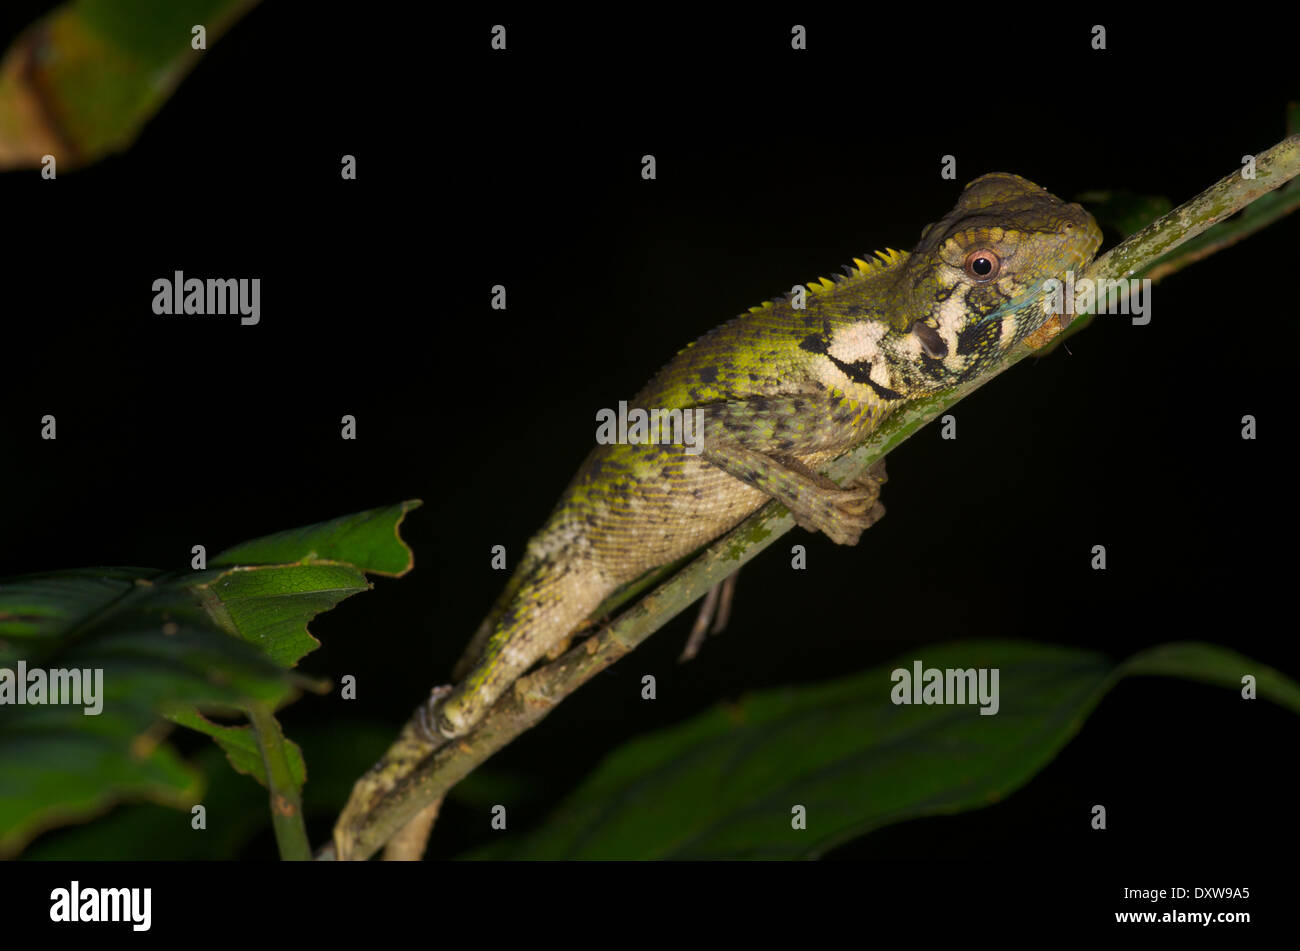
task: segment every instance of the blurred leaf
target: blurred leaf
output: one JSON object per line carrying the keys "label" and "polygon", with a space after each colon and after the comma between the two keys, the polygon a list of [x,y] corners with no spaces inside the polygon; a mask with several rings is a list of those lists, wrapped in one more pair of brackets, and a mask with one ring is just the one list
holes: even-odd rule
{"label": "blurred leaf", "polygon": [[1165,196],[1140,195],[1125,189],[1091,191],[1079,195],[1074,199],[1084,205],[1093,215],[1101,226],[1121,239],[1134,234],[1174,208],[1172,202]]}
{"label": "blurred leaf", "polygon": [[[892,669],[911,669],[915,656],[828,684],[767,691],[721,706],[676,727],[636,739],[609,756],[539,829],[469,853],[468,858],[525,859],[809,859],[870,830],[921,816],[959,812],[992,804],[1021,787],[1056,755],[1081,726],[1100,698],[1124,675],[1153,674],[1190,678],[1235,687],[1246,672],[1258,676],[1259,693],[1300,713],[1300,688],[1285,676],[1229,651],[1206,644],[1173,644],[1145,651],[1120,665],[1097,653],[1032,643],[990,642],[927,646],[917,652],[927,668],[998,668],[999,713],[983,717],[973,705],[895,705],[890,698]],[[791,829],[791,808],[806,806],[808,829]]]}
{"label": "blurred leaf", "polygon": [[[219,630],[186,587],[185,580],[148,570],[106,569],[73,571],[16,578],[0,584],[0,668],[14,690],[20,674],[25,682],[34,670],[80,670],[92,696],[82,695],[82,706],[35,704],[0,706],[0,855],[12,854],[34,833],[53,824],[87,816],[122,798],[137,797],[177,802],[195,790],[195,780],[148,732],[165,706],[180,703],[227,710],[252,697],[274,703],[290,694],[288,675],[263,655]],[[98,715],[83,712],[101,705]]]}
{"label": "blurred leaf", "polygon": [[193,26],[205,26],[207,48],[254,6],[258,0],[71,0],[31,26],[13,44],[0,62],[0,169],[38,166],[46,153],[56,156],[61,170],[88,164],[129,146],[206,51],[191,48]]}
{"label": "blurred leaf", "polygon": [[1255,676],[1258,695],[1300,714],[1300,685],[1280,672],[1226,648],[1202,642],[1177,642],[1151,648],[1137,654],[1121,664],[1117,671],[1118,677],[1149,675],[1181,678],[1237,690],[1243,689],[1242,676],[1247,675]]}
{"label": "blurred leaf", "polygon": [[[37,838],[21,855],[22,860],[53,861],[202,860],[233,859],[252,836],[269,825],[264,792],[231,770],[220,750],[211,745],[198,753],[191,765],[199,780],[193,793],[169,805],[138,803],[119,805],[106,815],[84,824],[55,829]],[[201,803],[206,808],[208,829],[193,830],[189,808]]]}
{"label": "blurred leaf", "polygon": [[[33,842],[21,856],[27,860],[231,860],[239,858],[257,836],[271,833],[265,791],[231,770],[225,756],[215,747],[206,747],[195,755],[191,768],[206,779],[202,798],[183,799],[179,805],[186,809],[200,800],[207,812],[207,829],[192,830],[189,815],[169,807],[148,803],[120,805],[107,815],[91,823],[54,830]],[[296,728],[305,756],[313,763],[312,781],[305,790],[304,806],[307,816],[319,819],[325,829],[341,810],[357,776],[369,768],[391,740],[391,725],[343,723]]]}
{"label": "blurred leaf", "polygon": [[[313,682],[285,671],[319,643],[306,631],[307,621],[349,595],[368,588],[364,569],[400,575],[411,567],[411,552],[397,533],[403,517],[419,502],[405,502],[249,542],[217,557],[218,568],[170,575],[151,569],[86,569],[14,578],[0,584],[0,668],[15,672],[53,669],[102,670],[102,693],[87,704],[103,703],[101,713],[86,716],[81,706],[35,704],[0,707],[0,855],[12,854],[41,829],[98,813],[119,800],[145,798],[175,806],[193,800],[197,781],[160,742],[157,719],[162,715],[212,736],[221,744],[234,768],[267,782],[258,738],[249,727],[214,724],[197,711],[237,712],[256,704],[273,709]],[[299,750],[276,728],[269,742],[284,746],[292,795],[299,791],[307,773]],[[257,558],[276,558],[292,564],[247,564]]]}
{"label": "blurred leaf", "polygon": [[509,802],[515,808],[531,804],[541,792],[533,778],[527,771],[501,769],[490,764],[476,769],[451,788],[447,795],[448,799],[470,808],[487,811],[496,803]]}
{"label": "blurred leaf", "polygon": [[161,744],[138,757],[121,755],[122,742],[130,742],[124,730],[105,736],[78,733],[68,727],[43,733],[34,731],[0,740],[0,857],[12,857],[28,839],[43,830],[100,814],[122,799],[149,800],[176,809],[185,808],[198,798],[202,787],[202,778],[181,761],[170,747]]}

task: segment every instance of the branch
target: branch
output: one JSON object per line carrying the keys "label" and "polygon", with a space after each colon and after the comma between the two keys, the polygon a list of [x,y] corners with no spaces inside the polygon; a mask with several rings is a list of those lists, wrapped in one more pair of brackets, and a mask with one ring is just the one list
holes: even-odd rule
{"label": "branch", "polygon": [[[552,708],[585,682],[621,658],[708,591],[794,527],[794,518],[774,500],[704,550],[700,555],[603,629],[552,663],[518,680],[471,733],[432,751],[410,722],[389,755],[401,768],[393,773],[393,787],[380,799],[335,828],[336,845],[342,858],[368,858],[425,807],[439,798],[488,757],[546,716]],[[1171,252],[1300,173],[1300,135],[1292,135],[1256,158],[1256,179],[1246,180],[1236,171],[1100,257],[1082,275],[1093,280],[1132,278],[1162,262],[1176,261]],[[834,461],[824,471],[839,482],[858,475],[925,425],[988,381],[1061,334],[1078,316],[1054,320],[982,377],[935,397],[913,403],[891,415],[862,445]],[[1300,190],[1291,189],[1284,211],[1255,217],[1250,224],[1255,231],[1300,204]],[[1206,254],[1225,244],[1209,235]],[[1240,239],[1242,222],[1227,227]],[[333,857],[333,848],[327,847],[320,857]],[[1190,257],[1165,274],[1197,258]]]}

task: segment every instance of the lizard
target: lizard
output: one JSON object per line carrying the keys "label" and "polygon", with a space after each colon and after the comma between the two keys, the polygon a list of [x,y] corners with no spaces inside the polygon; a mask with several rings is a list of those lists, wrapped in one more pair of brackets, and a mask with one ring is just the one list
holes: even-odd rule
{"label": "lizard", "polygon": [[887,250],[845,268],[834,280],[823,278],[748,310],[686,346],[627,404],[633,408],[700,411],[703,429],[697,454],[674,442],[618,442],[594,447],[527,550],[453,672],[455,687],[436,687],[386,757],[359,781],[335,831],[339,857],[346,857],[347,826],[417,761],[447,741],[469,733],[506,689],[543,656],[555,654],[609,594],[645,573],[696,551],[774,498],[788,507],[799,525],[850,546],[882,515],[883,460],[844,487],[819,474],[819,467],[861,443],[889,414],[908,402],[950,389],[995,366],[1011,348],[1037,334],[1055,314],[1048,283],[1088,264],[1101,243],[1101,231],[1089,212],[1016,175],[994,172],[971,181],[950,213],[925,228],[912,253]]}

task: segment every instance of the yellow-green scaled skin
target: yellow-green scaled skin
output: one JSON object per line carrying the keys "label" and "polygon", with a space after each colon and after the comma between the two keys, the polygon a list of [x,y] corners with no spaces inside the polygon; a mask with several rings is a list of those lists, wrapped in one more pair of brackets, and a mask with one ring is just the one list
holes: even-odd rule
{"label": "yellow-green scaled skin", "polygon": [[[613,590],[654,568],[690,553],[733,527],[774,496],[788,506],[801,524],[849,545],[881,514],[876,480],[840,488],[815,472],[821,464],[858,444],[893,410],[911,399],[931,395],[978,375],[1052,316],[1043,282],[1082,268],[1096,252],[1102,236],[1091,215],[1017,176],[994,173],[969,184],[952,212],[926,229],[913,253],[887,252],[870,262],[857,261],[845,276],[810,284],[802,309],[792,295],[754,308],[688,345],[629,402],[634,408],[704,408],[703,454],[689,456],[680,445],[603,445],[592,451],[561,498],[462,660],[463,679],[433,710],[437,733],[449,738],[467,733],[513,680],[572,633]],[[980,273],[980,256],[999,261],[992,279]]]}

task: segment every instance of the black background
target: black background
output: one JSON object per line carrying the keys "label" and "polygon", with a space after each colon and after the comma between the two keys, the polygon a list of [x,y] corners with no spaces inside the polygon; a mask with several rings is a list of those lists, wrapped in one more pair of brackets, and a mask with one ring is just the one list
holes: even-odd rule
{"label": "black background", "polygon": [[[1,574],[100,564],[184,568],[194,543],[214,552],[248,538],[411,497],[426,501],[406,522],[417,569],[320,617],[311,628],[324,645],[302,663],[313,674],[359,677],[360,700],[306,697],[283,714],[284,727],[357,718],[398,726],[449,666],[505,579],[488,567],[491,545],[506,544],[513,563],[590,445],[595,410],[628,397],[686,342],[747,307],[881,246],[909,248],[971,178],[989,171],[1016,171],[1062,196],[1113,186],[1184,200],[1282,137],[1287,85],[1268,74],[1282,43],[1238,24],[1144,24],[1126,17],[1022,20],[990,7],[884,24],[873,8],[848,14],[680,18],[635,8],[596,19],[449,13],[397,22],[365,11],[305,17],[293,4],[265,4],[220,41],[128,153],[48,183],[35,172],[0,175],[0,211],[8,227],[0,346]],[[928,427],[889,457],[888,517],[851,550],[799,531],[741,572],[732,626],[688,666],[674,663],[691,620],[680,617],[493,760],[488,768],[529,776],[535,791],[511,826],[534,824],[616,745],[753,689],[834,678],[943,641],[1009,637],[1096,648],[1122,658],[1148,645],[1191,638],[1226,645],[1293,675],[1300,671],[1291,616],[1289,412],[1296,317],[1291,291],[1299,223],[1290,219],[1156,286],[1150,326],[1104,317],[1047,359],[1027,361],[958,406],[956,442]],[[1213,687],[1142,677],[1119,684],[1060,756],[1024,788],[987,810],[896,825],[837,850],[831,858],[897,861],[987,856],[1024,870],[1042,863],[1204,861],[1226,873],[1255,867],[1296,834],[1293,713]],[[151,282],[180,268],[192,276],[262,277],[262,324],[153,316]],[[451,857],[491,836],[481,815],[450,801],[429,855]],[[3,42],[48,3],[5,13]],[[789,51],[790,21],[809,26],[810,51]],[[806,544],[810,569],[793,573],[782,550]],[[488,50],[488,28],[508,23],[509,52]],[[1088,829],[1091,804],[1108,804],[1110,831]],[[1110,50],[1088,48],[1094,18],[1107,25]],[[659,677],[659,702],[638,700],[644,673]],[[358,156],[359,181],[339,180],[341,154]],[[342,414],[358,416],[357,442],[337,438]],[[488,308],[494,283],[508,286],[508,312]],[[58,441],[39,440],[43,414],[58,416]],[[658,181],[640,180],[641,154],[657,156]],[[1107,546],[1109,570],[1089,570],[1092,545]],[[1258,441],[1239,438],[1243,414],[1259,418]],[[943,155],[956,156],[958,181],[939,178]],[[268,832],[247,857],[274,856]]]}

